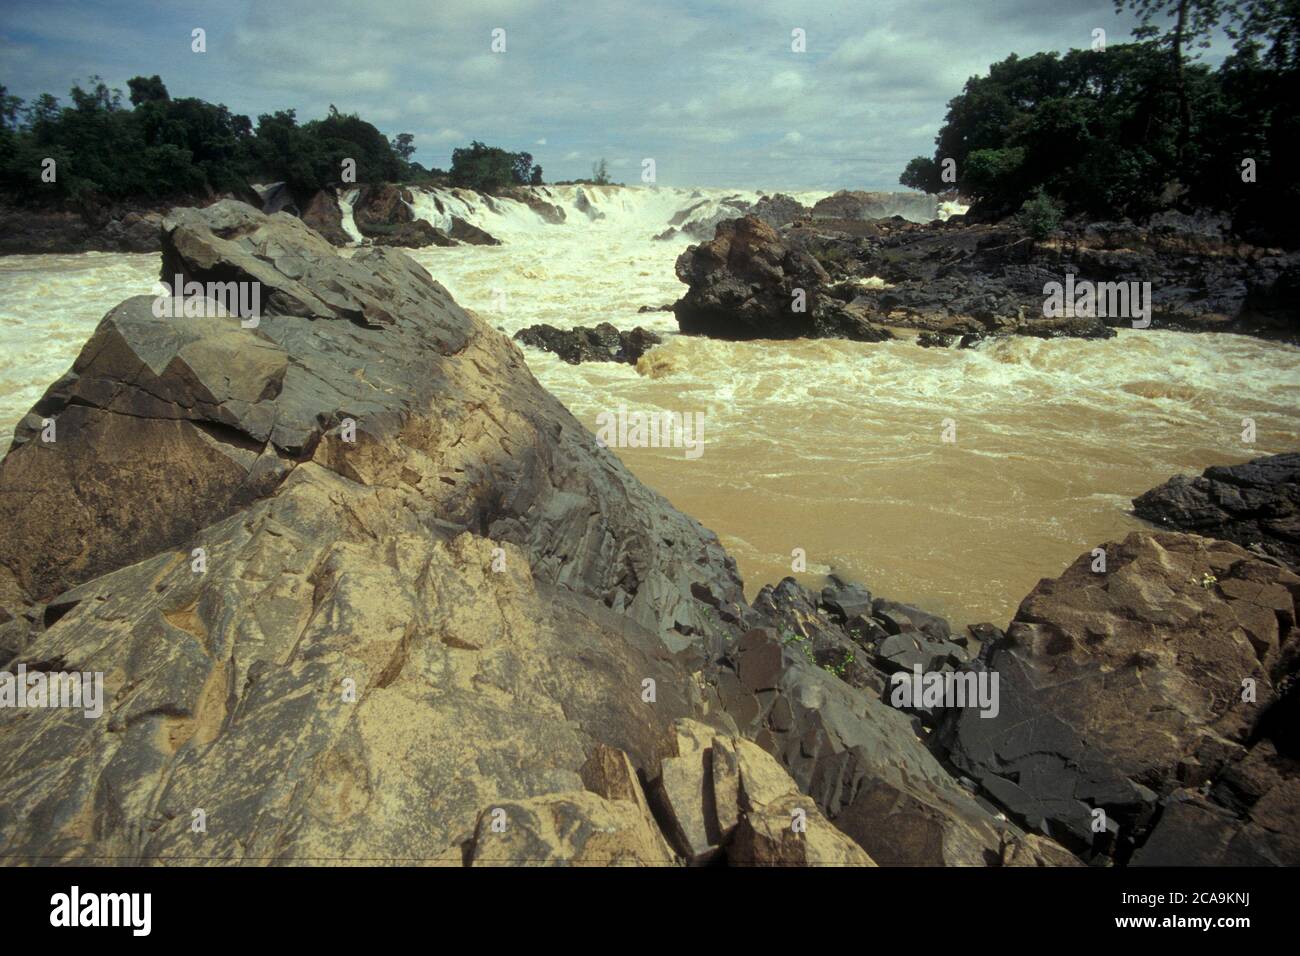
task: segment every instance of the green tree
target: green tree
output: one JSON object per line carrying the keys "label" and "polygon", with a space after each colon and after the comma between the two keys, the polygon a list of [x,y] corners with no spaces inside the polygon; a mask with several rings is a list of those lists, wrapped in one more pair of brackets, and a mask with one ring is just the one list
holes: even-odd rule
{"label": "green tree", "polygon": [[[1141,37],[1159,37],[1159,43],[1167,49],[1170,60],[1170,71],[1178,109],[1177,157],[1181,162],[1191,135],[1192,119],[1191,97],[1188,92],[1186,67],[1189,49],[1203,49],[1209,46],[1211,35],[1226,12],[1223,0],[1114,0],[1117,13],[1127,8],[1139,16],[1140,24],[1134,35]],[[1161,35],[1153,20],[1169,18],[1172,25]]]}
{"label": "green tree", "polygon": [[513,153],[497,147],[490,147],[479,141],[473,141],[469,147],[453,150],[450,174],[452,185],[488,193],[495,192],[514,184],[525,184],[531,181],[534,168],[539,179],[541,168],[532,166],[532,157],[527,153]]}
{"label": "green tree", "polygon": [[394,140],[393,150],[402,162],[409,163],[416,149],[413,134],[407,133],[398,133]]}
{"label": "green tree", "polygon": [[128,80],[129,98],[133,107],[138,107],[145,103],[166,101],[170,98],[167,90],[158,74],[148,78],[137,76]]}

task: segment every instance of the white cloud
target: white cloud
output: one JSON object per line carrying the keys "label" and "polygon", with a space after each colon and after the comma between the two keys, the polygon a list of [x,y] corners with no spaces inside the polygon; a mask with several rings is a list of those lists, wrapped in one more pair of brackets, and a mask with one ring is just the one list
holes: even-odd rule
{"label": "white cloud", "polygon": [[[302,121],[323,116],[330,104],[369,119],[388,134],[413,131],[420,163],[445,167],[453,149],[475,139],[510,149],[547,146],[549,137],[580,146],[545,164],[549,179],[586,175],[591,157],[654,157],[663,184],[756,186],[767,188],[894,188],[908,158],[930,152],[948,103],[968,77],[1009,54],[1089,44],[1093,26],[1105,27],[1112,44],[1126,39],[1133,18],[1115,16],[1111,0],[1001,0],[995,5],[926,0],[818,0],[719,0],[706,6],[689,0],[607,0],[598,5],[564,5],[537,0],[388,0],[360,14],[345,0],[283,0],[235,11],[217,0],[187,0],[125,26],[120,15],[99,0],[7,0],[0,9],[0,57],[16,66],[3,79],[12,91],[29,99],[44,90],[63,95],[73,79],[97,73],[121,89],[131,75],[160,73],[174,96],[199,96],[251,116],[293,107]],[[196,24],[208,29],[208,54],[189,53],[189,30]],[[807,30],[808,52],[798,55],[789,49],[794,26]],[[507,29],[508,53],[490,52],[491,29]]]}

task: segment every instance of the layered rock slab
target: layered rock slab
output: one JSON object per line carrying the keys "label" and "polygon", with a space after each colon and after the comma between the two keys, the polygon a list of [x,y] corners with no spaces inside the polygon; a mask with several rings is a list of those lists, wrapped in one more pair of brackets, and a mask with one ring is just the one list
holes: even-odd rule
{"label": "layered rock slab", "polygon": [[[148,296],[130,300],[108,313],[68,374],[52,387],[16,431],[14,446],[0,465],[0,513],[12,530],[0,540],[0,593],[8,605],[45,602],[66,588],[185,541],[197,529],[269,493],[300,463],[314,458],[364,484],[414,487],[429,519],[524,544],[539,575],[630,614],[652,629],[690,634],[717,631],[713,610],[690,595],[694,583],[732,603],[742,600],[738,575],[714,536],[640,484],[531,376],[518,349],[456,304],[416,263],[392,249],[361,249],[348,260],[293,216],[264,216],[238,202],[222,202],[202,211],[180,210],[167,220],[163,273],[190,281],[258,283],[262,308],[255,326],[237,318],[155,319]],[[41,441],[44,421],[56,421],[58,441]]]}
{"label": "layered rock slab", "polygon": [[[1106,570],[1094,571],[1094,554],[1082,555],[1060,578],[1043,580],[1022,604],[1003,641],[993,647],[986,664],[1000,676],[1001,710],[994,720],[967,713],[954,714],[936,746],[1027,828],[1050,836],[1079,853],[1123,860],[1185,816],[1183,801],[1168,802],[1178,790],[1223,790],[1255,751],[1281,732],[1284,747],[1295,748],[1295,732],[1270,717],[1290,708],[1300,645],[1296,614],[1300,577],[1231,543],[1173,533],[1134,533],[1123,541],[1105,544]],[[1246,787],[1241,806],[1220,805],[1232,823],[1266,792],[1283,792],[1273,782],[1267,787]],[[1206,862],[1187,841],[1169,841],[1182,863]]]}

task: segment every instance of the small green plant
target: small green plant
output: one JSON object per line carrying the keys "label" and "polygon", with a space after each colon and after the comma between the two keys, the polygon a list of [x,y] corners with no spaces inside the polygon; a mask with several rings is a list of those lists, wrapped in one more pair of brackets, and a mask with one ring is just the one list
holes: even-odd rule
{"label": "small green plant", "polygon": [[1061,205],[1040,187],[1035,191],[1034,195],[1023,203],[1016,217],[1017,224],[1035,239],[1040,240],[1047,238],[1061,226],[1063,212]]}
{"label": "small green plant", "polygon": [[842,679],[850,666],[855,662],[855,654],[850,650],[837,664],[822,664],[823,669]]}
{"label": "small green plant", "polygon": [[809,638],[805,635],[800,634],[788,629],[783,629],[782,634],[782,643],[787,646],[796,646],[800,647],[805,658],[811,663],[816,664],[816,661]]}

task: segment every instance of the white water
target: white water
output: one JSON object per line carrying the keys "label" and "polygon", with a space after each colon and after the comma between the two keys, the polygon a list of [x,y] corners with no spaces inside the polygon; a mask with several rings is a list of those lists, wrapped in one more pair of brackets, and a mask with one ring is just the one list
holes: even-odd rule
{"label": "white water", "polygon": [[[1003,624],[1038,577],[1058,574],[1078,553],[1143,525],[1128,513],[1130,498],[1178,473],[1300,447],[1300,356],[1291,348],[1237,336],[1128,331],[1107,342],[1012,339],[974,350],[920,349],[910,339],[881,344],[829,341],[733,343],[675,336],[672,313],[638,313],[638,307],[670,304],[683,292],[672,265],[692,239],[652,240],[679,211],[706,200],[694,216],[707,217],[727,195],[756,200],[756,193],[573,186],[541,188],[540,197],[566,210],[565,223],[551,226],[523,203],[446,190],[416,194],[414,211],[443,228],[457,215],[503,240],[503,246],[432,247],[409,252],[464,305],[509,334],[538,321],[561,327],[609,322],[624,330],[639,324],[671,336],[636,367],[607,364],[567,365],[549,354],[524,350],[534,374],[593,431],[597,413],[618,408],[706,413],[704,455],[688,461],[679,449],[621,450],[620,455],[641,478],[719,534],[740,563],[750,589],[789,573],[791,549],[806,550],[810,575],[833,568],[864,579],[880,593],[923,604],[965,622],[985,618]],[[5,431],[67,367],[100,317],[125,296],[150,292],[158,271],[157,256],[87,254],[0,258],[0,421]],[[1241,418],[1254,418],[1259,436],[1252,446],[1241,441]],[[957,423],[957,443],[939,440],[944,417]],[[806,206],[826,194],[800,194]]]}

